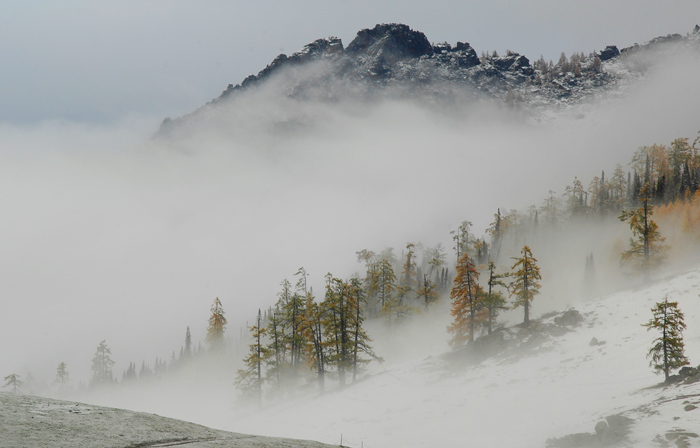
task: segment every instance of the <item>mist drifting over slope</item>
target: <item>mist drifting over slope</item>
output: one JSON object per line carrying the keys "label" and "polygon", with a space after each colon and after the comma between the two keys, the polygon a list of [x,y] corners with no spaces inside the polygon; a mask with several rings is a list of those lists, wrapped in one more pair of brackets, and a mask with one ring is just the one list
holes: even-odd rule
{"label": "mist drifting over slope", "polygon": [[[110,127],[51,122],[33,126],[4,125],[0,130],[0,204],[3,210],[0,280],[6,298],[0,318],[0,372],[30,373],[41,383],[50,383],[57,363],[66,362],[75,381],[88,381],[90,361],[98,343],[105,339],[112,350],[117,376],[132,362],[167,359],[182,346],[186,327],[191,326],[194,343],[203,342],[210,304],[219,296],[228,316],[230,334],[236,335],[258,311],[274,304],[280,281],[305,266],[315,291],[322,291],[326,272],[345,278],[365,268],[356,262],[355,251],[391,247],[398,255],[409,240],[430,247],[441,242],[452,258],[450,233],[464,220],[471,220],[480,236],[497,210],[539,206],[552,188],[559,196],[575,176],[587,180],[626,162],[637,147],[697,134],[700,110],[697,54],[678,58],[653,60],[640,83],[628,86],[620,98],[603,98],[535,120],[526,108],[514,111],[486,101],[447,109],[410,100],[392,99],[346,103],[289,99],[274,84],[242,97],[206,119],[205,125],[189,136],[175,141],[151,139],[156,120],[138,117]],[[573,231],[566,245],[533,247],[544,268],[542,303],[536,304],[535,314],[577,303],[584,256],[595,251],[605,269],[617,263],[608,242],[627,235],[624,223],[611,223],[603,237]],[[432,348],[447,350],[444,315],[430,326]],[[214,386],[191,382],[191,393],[206,388],[206,400],[221,394]],[[219,375],[230,387],[235,366]],[[614,287],[619,277],[613,273],[607,286]],[[219,425],[223,416],[205,416]],[[227,408],[226,398],[212,407]],[[172,391],[163,390],[163,403]]]}
{"label": "mist drifting over slope", "polygon": [[[5,211],[4,228],[2,277],[8,299],[1,328],[5,370],[44,371],[64,359],[74,367],[76,377],[87,377],[87,360],[99,340],[107,339],[118,362],[115,372],[130,361],[168,355],[179,348],[186,326],[192,326],[194,341],[202,341],[208,309],[214,297],[220,297],[235,330],[252,317],[257,309],[274,303],[278,283],[304,265],[319,291],[324,274],[347,276],[362,269],[353,256],[358,249],[393,247],[398,254],[408,241],[450,248],[449,233],[465,218],[474,222],[474,232],[481,234],[498,207],[506,209],[539,206],[551,188],[560,195],[575,176],[586,179],[627,160],[636,147],[696,134],[700,85],[693,75],[699,64],[696,54],[670,61],[656,60],[641,83],[628,88],[622,99],[581,105],[549,120],[533,122],[526,109],[514,113],[490,103],[439,111],[410,101],[391,100],[346,105],[284,98],[273,87],[241,100],[190,138],[172,142],[153,141],[146,131],[154,121],[134,119],[123,125],[98,127],[61,123],[2,127],[2,206]],[[22,324],[9,316],[32,316],[33,325]]]}

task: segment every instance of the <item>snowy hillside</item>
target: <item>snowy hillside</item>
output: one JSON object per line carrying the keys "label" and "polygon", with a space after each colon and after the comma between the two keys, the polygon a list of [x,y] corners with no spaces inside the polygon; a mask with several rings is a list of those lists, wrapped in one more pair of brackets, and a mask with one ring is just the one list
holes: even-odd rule
{"label": "snowy hillside", "polygon": [[[390,352],[386,353],[387,363],[378,367],[369,379],[342,392],[268,408],[258,413],[246,414],[240,412],[230,428],[265,434],[318,439],[330,443],[338,441],[341,432],[349,446],[380,447],[470,446],[489,447],[543,447],[547,439],[582,432],[595,433],[595,425],[609,415],[621,414],[634,420],[626,447],[659,446],[652,441],[674,431],[700,432],[700,409],[685,411],[686,402],[700,404],[700,382],[655,388],[664,379],[649,368],[646,353],[654,336],[640,325],[651,318],[650,307],[665,296],[680,303],[688,326],[685,336],[687,354],[693,366],[700,362],[700,269],[695,269],[645,288],[611,295],[577,307],[585,321],[562,336],[540,336],[541,342],[522,343],[522,356],[515,356],[516,351],[476,364],[458,363],[455,369],[450,367],[451,357],[439,356],[447,350],[447,333],[441,346],[425,347],[410,360],[394,363]],[[554,318],[541,320],[541,324],[552,323]],[[699,437],[690,443],[700,444]],[[591,345],[594,337],[599,344]]]}
{"label": "snowy hillside", "polygon": [[[325,443],[355,447],[544,447],[549,440],[583,432],[576,438],[594,437],[596,425],[610,416],[623,415],[610,419],[614,439],[623,438],[616,446],[644,447],[673,446],[679,439],[700,447],[700,405],[700,382],[660,386],[664,378],[653,373],[645,356],[656,335],[640,326],[651,318],[650,308],[665,297],[678,302],[688,327],[685,335],[686,354],[694,367],[700,362],[700,267],[656,281],[648,286],[603,297],[575,306],[577,312],[558,312],[539,319],[528,330],[514,325],[503,334],[501,352],[485,359],[482,353],[450,352],[447,343],[448,311],[436,312],[431,323],[389,336],[375,337],[377,350],[387,362],[371,365],[368,377],[342,390],[332,389],[323,395],[314,394],[266,404],[262,410],[235,401],[236,390],[228,383],[226,392],[212,385],[210,393],[196,397],[180,389],[165,400],[155,398],[174,385],[165,385],[150,398],[145,394],[138,398],[112,397],[109,403],[194,421],[226,430],[271,436],[318,440]],[[598,446],[569,444],[574,436],[548,445],[552,447]],[[510,320],[521,318],[520,313],[512,312]],[[627,427],[627,419],[634,421]]]}

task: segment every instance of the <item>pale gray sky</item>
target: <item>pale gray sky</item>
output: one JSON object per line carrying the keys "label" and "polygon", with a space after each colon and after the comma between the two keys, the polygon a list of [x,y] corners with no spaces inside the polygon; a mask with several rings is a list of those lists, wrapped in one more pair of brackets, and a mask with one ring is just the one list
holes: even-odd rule
{"label": "pale gray sky", "polygon": [[51,119],[105,123],[121,119],[128,114],[146,115],[155,118],[183,115],[218,95],[230,83],[237,84],[250,74],[255,74],[281,52],[289,54],[317,38],[335,35],[348,44],[360,29],[388,22],[401,22],[425,33],[431,42],[469,41],[478,52],[511,49],[534,59],[541,55],[554,60],[563,52],[598,50],[611,43],[622,47],[670,33],[688,33],[700,19],[700,2],[673,0],[585,0],[541,0],[509,1],[441,0],[427,2],[348,0],[337,1],[300,0],[294,1],[270,0],[262,2],[213,0],[191,1],[175,0],[69,1],[2,1],[0,7],[0,122],[28,123]]}

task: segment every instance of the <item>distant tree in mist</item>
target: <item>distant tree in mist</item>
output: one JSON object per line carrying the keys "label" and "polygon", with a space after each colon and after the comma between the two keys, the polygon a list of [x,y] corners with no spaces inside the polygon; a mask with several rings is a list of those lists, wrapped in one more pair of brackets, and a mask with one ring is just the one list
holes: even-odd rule
{"label": "distant tree in mist", "polygon": [[55,378],[53,384],[58,386],[59,391],[63,391],[67,387],[69,380],[69,373],[67,369],[67,364],[64,362],[60,362],[57,367],[56,372]]}
{"label": "distant tree in mist", "polygon": [[20,375],[13,373],[3,378],[6,382],[4,386],[2,387],[12,387],[13,394],[14,392],[16,395],[23,383],[20,379]]}
{"label": "distant tree in mist", "polygon": [[183,353],[183,357],[186,359],[191,358],[192,354],[192,344],[190,328],[191,327],[187,326],[185,338],[185,343]]}
{"label": "distant tree in mist", "polygon": [[111,358],[111,351],[103,339],[98,346],[95,354],[92,360],[91,370],[93,371],[91,382],[91,386],[99,386],[114,383],[112,369],[115,363]]}
{"label": "distant tree in mist", "polygon": [[210,349],[219,349],[223,347],[224,343],[224,334],[227,322],[221,301],[217,297],[213,303],[211,309],[211,313],[208,322],[206,341],[210,344]]}
{"label": "distant tree in mist", "polygon": [[456,267],[456,275],[450,296],[452,301],[451,314],[454,320],[447,330],[453,335],[449,345],[456,347],[465,343],[474,341],[475,331],[478,327],[487,317],[483,307],[483,290],[478,283],[479,273],[476,267],[468,253],[463,253]]}
{"label": "distant tree in mist", "polygon": [[661,264],[665,258],[668,246],[662,244],[665,239],[661,235],[657,224],[651,218],[654,208],[651,202],[650,186],[647,182],[640,191],[639,199],[641,206],[635,209],[624,211],[620,214],[619,219],[628,223],[632,232],[632,236],[629,241],[630,247],[621,254],[621,264],[631,264],[643,273],[645,277],[649,277],[651,270]]}
{"label": "distant tree in mist", "polygon": [[512,267],[512,276],[514,280],[511,284],[511,296],[516,297],[512,307],[516,308],[522,306],[524,309],[524,323],[528,324],[530,320],[530,307],[535,295],[539,294],[541,276],[539,267],[536,260],[533,256],[530,248],[526,244],[521,251],[521,257],[513,257],[514,263]]}
{"label": "distant tree in mist", "polygon": [[661,334],[653,342],[653,344],[648,353],[647,357],[651,357],[650,366],[659,373],[663,372],[665,376],[665,382],[669,380],[671,371],[690,364],[684,353],[684,345],[682,333],[686,328],[684,321],[684,315],[680,310],[677,302],[668,302],[667,296],[663,302],[658,302],[651,310],[653,314],[653,318],[647,323],[642,325],[649,330],[655,329]]}
{"label": "distant tree in mist", "polygon": [[415,291],[418,285],[417,276],[417,268],[415,250],[415,244],[411,243],[407,243],[406,250],[405,261],[403,265],[403,269],[401,274],[400,285],[406,287],[408,291]]}

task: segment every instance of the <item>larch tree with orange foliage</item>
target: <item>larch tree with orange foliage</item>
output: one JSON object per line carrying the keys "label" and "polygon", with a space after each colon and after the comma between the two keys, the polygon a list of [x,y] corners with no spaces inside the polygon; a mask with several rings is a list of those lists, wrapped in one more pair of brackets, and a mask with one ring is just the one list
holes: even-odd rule
{"label": "larch tree with orange foliage", "polygon": [[520,306],[524,307],[524,324],[529,324],[530,307],[535,295],[539,294],[540,283],[541,277],[540,270],[529,246],[525,245],[521,251],[521,257],[512,257],[515,261],[512,267],[512,276],[514,280],[511,284],[511,296],[515,296],[515,300],[513,304],[514,309]]}
{"label": "larch tree with orange foliage", "polygon": [[478,283],[479,273],[474,263],[467,253],[463,253],[458,261],[454,283],[450,296],[452,301],[451,314],[454,318],[453,323],[448,327],[448,331],[453,334],[450,343],[454,348],[467,342],[473,343],[474,339],[475,329],[488,318],[482,303],[483,298],[482,289]]}

